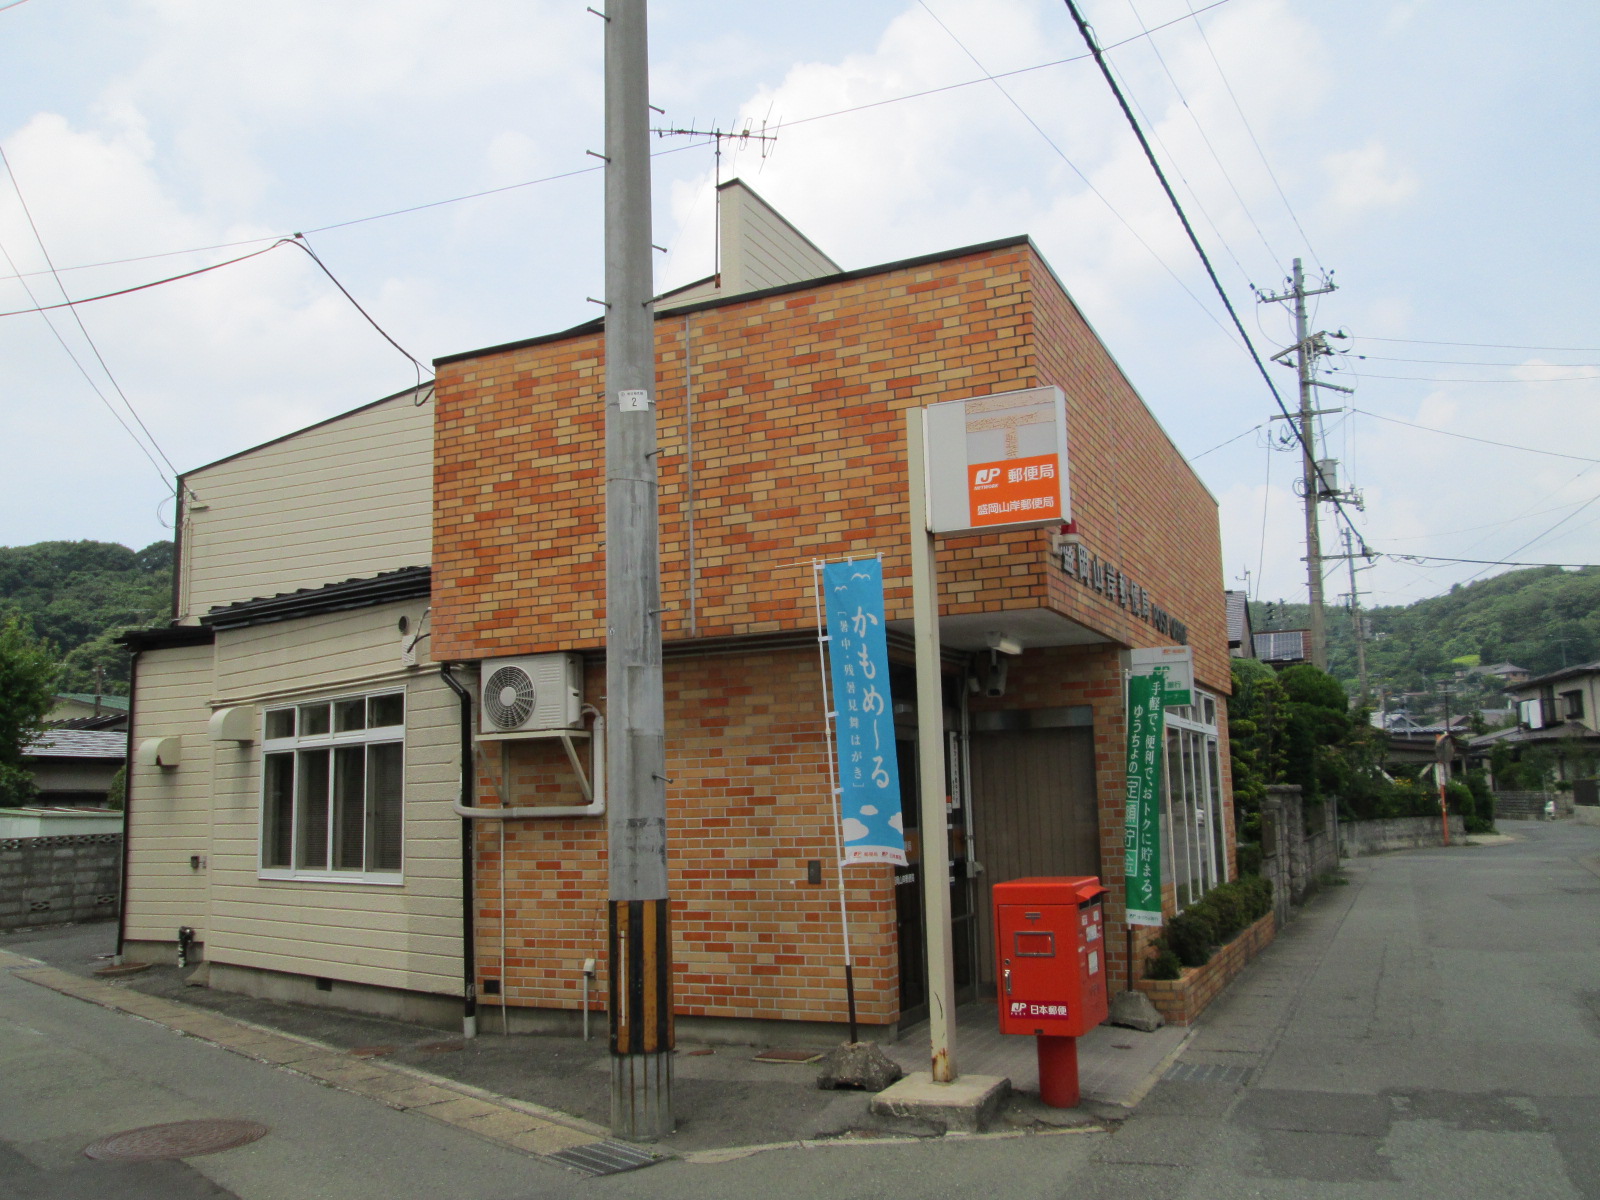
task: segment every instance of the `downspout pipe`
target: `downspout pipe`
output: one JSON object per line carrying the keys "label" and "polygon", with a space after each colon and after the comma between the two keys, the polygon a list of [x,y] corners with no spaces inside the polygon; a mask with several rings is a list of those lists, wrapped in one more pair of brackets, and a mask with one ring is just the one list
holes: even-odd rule
{"label": "downspout pipe", "polygon": [[455,679],[449,665],[441,668],[441,678],[458,695],[460,714],[460,786],[458,800],[451,807],[462,815],[460,836],[461,848],[462,896],[463,1037],[472,1038],[477,1035],[477,1011],[474,878],[474,844],[475,832],[472,820],[462,810],[470,810],[474,798],[475,776],[473,761],[473,713],[471,692]]}
{"label": "downspout pipe", "polygon": [[124,961],[126,936],[131,835],[130,819],[134,778],[134,742],[140,651],[135,647],[130,655],[127,742],[125,753],[121,859],[119,885],[117,934],[113,963],[120,966]]}

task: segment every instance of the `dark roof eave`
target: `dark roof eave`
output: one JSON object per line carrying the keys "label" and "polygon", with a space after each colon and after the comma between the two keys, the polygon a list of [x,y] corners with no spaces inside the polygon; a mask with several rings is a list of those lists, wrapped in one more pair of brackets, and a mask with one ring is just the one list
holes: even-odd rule
{"label": "dark roof eave", "polygon": [[212,609],[201,620],[204,627],[221,631],[426,597],[431,594],[431,567],[405,567],[365,579],[354,579],[270,597],[254,599]]}
{"label": "dark roof eave", "polygon": [[135,653],[145,651],[195,645],[211,644],[214,640],[214,630],[200,625],[170,625],[156,628],[128,630],[114,640]]}
{"label": "dark roof eave", "polygon": [[[672,308],[670,312],[656,312],[657,319],[677,317],[748,301],[757,300],[917,267],[1012,247],[1033,245],[1028,235],[1015,235],[992,241],[818,277],[790,284],[713,298]],[[604,321],[601,317],[563,331],[439,357],[432,360],[435,367],[533,347],[604,330]]]}

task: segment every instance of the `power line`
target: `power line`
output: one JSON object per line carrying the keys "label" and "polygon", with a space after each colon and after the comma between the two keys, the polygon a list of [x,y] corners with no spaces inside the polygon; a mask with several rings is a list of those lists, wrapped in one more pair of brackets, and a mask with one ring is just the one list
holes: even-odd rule
{"label": "power line", "polygon": [[418,372],[418,386],[420,389],[423,374],[431,374],[423,364],[386,332],[333,274],[311,247],[304,234],[297,234],[293,243],[307,254],[323,273],[378,333],[392,346],[414,364]]}
{"label": "power line", "polygon": [[27,2],[27,0],[9,0],[11,1],[0,6],[0,12],[6,11]]}
{"label": "power line", "polygon": [[[1090,28],[1073,0],[1063,0],[1128,121],[1180,222],[1251,357],[1285,419],[1294,427],[1294,419],[1278,391],[1204,250],[1139,125],[1115,80]],[[1368,549],[1364,539],[1337,496],[1329,496],[1330,501],[1361,544],[1363,553]],[[1295,427],[1295,435],[1303,447],[1307,445],[1303,431]]]}
{"label": "power line", "polygon": [[1185,293],[1189,295],[1207,316],[1227,332],[1211,311],[1116,208],[1038,123],[989,71],[976,56],[933,11],[924,0],[918,0],[921,6],[978,68],[988,76],[998,90],[1062,160],[1067,164],[1083,183],[1128,230],[1139,243],[1167,272]]}
{"label": "power line", "polygon": [[[105,361],[76,308],[70,310],[76,324],[105,376],[140,429],[173,476],[178,474],[177,469],[141,417]],[[55,270],[53,262],[21,188],[2,146],[0,146],[0,163],[4,168],[38,247],[62,296],[67,299],[66,287]]]}
{"label": "power line", "polygon": [[[962,89],[1086,60],[1092,57],[1086,54],[1068,57],[924,90],[776,123],[772,129],[784,129],[955,90]],[[306,234],[315,234],[414,213],[603,171],[604,166],[590,166],[524,181],[305,229]],[[59,267],[60,273],[113,266],[279,241],[291,237],[283,233],[183,249]],[[1186,15],[1151,27],[1149,35],[1227,4],[1229,0],[1215,0]],[[706,145],[702,142],[652,151],[651,158],[662,157]],[[13,275],[0,277],[0,281],[46,274],[50,272],[17,272],[13,265]],[[1106,49],[1114,49],[1142,39],[1149,34],[1141,34],[1110,44]]]}
{"label": "power line", "polygon": [[[0,312],[0,318],[35,313],[43,313],[65,308],[72,308],[101,300],[122,296],[200,275],[265,254],[281,245],[293,244],[293,239],[284,238],[263,249],[191,271],[142,284],[102,294],[46,305],[40,305],[30,308]],[[17,281],[22,282],[22,276],[13,276]]]}
{"label": "power line", "polygon": [[1149,41],[1150,47],[1184,109],[1235,197],[1241,209],[1251,224],[1273,263],[1282,261],[1270,243],[1218,153],[1169,66],[1156,41],[1148,36],[1150,32],[1146,27],[1134,0],[1127,0],[1129,7]]}
{"label": "power line", "polygon": [[1252,433],[1264,428],[1264,424],[1257,424],[1237,435],[1189,458],[1191,463],[1231,444]]}
{"label": "power line", "polygon": [[[1421,565],[1425,562],[1437,562],[1441,564],[1461,564],[1493,566],[1504,566],[1524,568],[1551,567],[1566,569],[1585,569],[1594,567],[1600,564],[1588,563],[1545,563],[1496,560],[1486,560],[1425,555],[1393,554],[1386,554],[1385,557],[1411,562]],[[1462,582],[1470,582],[1482,575],[1481,571]]]}
{"label": "power line", "polygon": [[1359,335],[1362,340],[1401,344],[1431,345],[1486,349],[1543,350],[1573,353],[1600,353],[1600,347],[1571,347],[1444,341],[1379,337],[1371,335]]}
{"label": "power line", "polygon": [[[1572,519],[1595,503],[1600,500],[1599,492],[1582,505],[1556,522],[1542,533],[1525,542],[1509,554],[1516,554],[1553,533],[1564,524]],[[1484,571],[1479,571],[1464,582],[1470,582],[1482,575]],[[1505,564],[1489,564],[1493,565],[1507,565]]]}
{"label": "power line", "polygon": [[[1169,160],[1212,233],[1234,263],[1243,279],[1249,281],[1252,273],[1246,269],[1201,198],[1199,191],[1184,172],[1175,155],[1160,134],[1159,123],[1152,119],[1130,87],[1128,91],[1135,107]],[[1137,19],[1137,8],[1133,10]],[[1128,2],[1132,9],[1132,0]]]}
{"label": "power line", "polygon": [[1470,360],[1448,360],[1429,358],[1414,358],[1358,354],[1348,354],[1348,358],[1370,361],[1447,365],[1461,365],[1495,367],[1516,367],[1539,365],[1556,367],[1600,369],[1600,364],[1592,363],[1567,363],[1531,364],[1525,361],[1517,362]]}
{"label": "power line", "polygon": [[1598,463],[1600,459],[1590,458],[1512,444],[1418,424],[1356,408],[1352,408],[1353,412],[1379,420],[1416,429],[1503,448],[1590,463]]}
{"label": "power line", "polygon": [[1394,537],[1390,536],[1387,540],[1397,542],[1411,541],[1453,536],[1493,529],[1499,529],[1519,521],[1556,512],[1575,507],[1582,502],[1573,502],[1572,504],[1560,505],[1551,508],[1524,513],[1516,517],[1451,531],[1432,532],[1413,536]]}
{"label": "power line", "polygon": [[1350,369],[1349,374],[1357,378],[1443,383],[1515,384],[1586,381],[1600,381],[1600,375],[1556,376],[1520,379],[1512,378],[1446,377],[1379,374]]}
{"label": "power line", "polygon": [[[1191,5],[1190,14],[1196,18],[1195,26],[1237,113],[1303,243],[1307,248],[1320,271],[1326,273],[1321,261],[1304,230],[1244,111],[1198,18],[1206,9],[1194,10]],[[1274,262],[1282,261],[1275,256]]]}
{"label": "power line", "polygon": [[[67,343],[48,316],[41,311],[41,317],[63,350],[108,411],[134,442],[156,471],[165,486],[170,490],[172,486],[168,475],[144,443],[107,399],[99,386]],[[0,242],[0,254],[15,271],[15,263],[5,245]],[[32,290],[25,280],[19,280],[27,293],[32,297]]]}

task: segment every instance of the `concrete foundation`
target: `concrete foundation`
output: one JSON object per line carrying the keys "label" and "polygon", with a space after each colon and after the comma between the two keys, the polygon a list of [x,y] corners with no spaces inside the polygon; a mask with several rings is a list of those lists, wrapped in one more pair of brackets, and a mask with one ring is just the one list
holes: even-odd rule
{"label": "concrete foundation", "polygon": [[875,1096],[872,1102],[872,1111],[878,1115],[918,1121],[942,1127],[948,1132],[979,1132],[984,1128],[1010,1090],[1010,1080],[1002,1077],[975,1075],[961,1075],[952,1083],[935,1083],[930,1072],[914,1072]]}

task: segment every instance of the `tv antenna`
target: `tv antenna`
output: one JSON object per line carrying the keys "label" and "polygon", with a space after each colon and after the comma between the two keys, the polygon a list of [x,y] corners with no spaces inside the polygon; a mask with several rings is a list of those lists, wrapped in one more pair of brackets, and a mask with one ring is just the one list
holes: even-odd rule
{"label": "tv antenna", "polygon": [[693,122],[687,127],[652,127],[650,131],[660,138],[675,136],[691,136],[711,139],[714,147],[714,190],[718,236],[714,238],[714,274],[720,278],[720,243],[721,165],[724,142],[738,142],[740,149],[754,142],[759,146],[763,162],[769,156],[772,146],[777,140],[777,134],[768,132],[765,119],[758,130],[754,128],[751,120],[747,119],[742,128],[726,130],[715,124],[709,129],[695,128]]}

